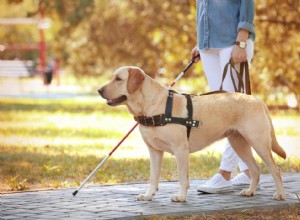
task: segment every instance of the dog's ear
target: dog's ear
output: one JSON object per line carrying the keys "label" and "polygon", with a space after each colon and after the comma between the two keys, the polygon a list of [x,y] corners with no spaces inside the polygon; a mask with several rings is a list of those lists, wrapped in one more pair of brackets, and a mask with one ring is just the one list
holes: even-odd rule
{"label": "dog's ear", "polygon": [[127,84],[127,89],[129,94],[131,94],[135,92],[141,85],[145,78],[145,77],[141,70],[136,68],[129,68],[128,71],[129,74]]}

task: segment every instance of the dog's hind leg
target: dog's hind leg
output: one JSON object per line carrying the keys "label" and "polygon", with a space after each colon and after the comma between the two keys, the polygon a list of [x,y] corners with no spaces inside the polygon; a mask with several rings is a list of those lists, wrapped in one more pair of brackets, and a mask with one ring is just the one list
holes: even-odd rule
{"label": "dog's hind leg", "polygon": [[[273,159],[271,151],[272,149],[272,131],[272,125],[270,121],[270,116],[268,119],[263,115],[256,114],[256,117],[252,117],[250,121],[244,123],[244,129],[240,131],[245,138],[265,163],[269,171],[272,175],[276,185],[276,192],[273,197],[276,200],[285,200],[286,196],[281,177],[280,172],[275,163]],[[281,157],[285,158],[285,152],[277,146],[277,152]],[[273,132],[273,138],[275,138],[275,134]]]}
{"label": "dog's hind leg", "polygon": [[[278,168],[275,163],[271,153],[271,151],[265,151],[266,147],[264,147],[268,144],[265,142],[257,142],[255,149],[258,155],[259,155],[266,165],[269,171],[272,175],[276,185],[276,191],[274,195],[273,194],[273,199],[278,200],[285,200],[286,198],[286,196],[283,184],[281,177],[280,172]],[[269,146],[271,143],[272,142],[269,142]]]}
{"label": "dog's hind leg", "polygon": [[234,133],[229,136],[228,139],[231,145],[240,158],[246,163],[249,169],[251,177],[251,181],[250,185],[248,189],[245,189],[240,192],[240,195],[245,196],[251,196],[255,195],[260,176],[260,170],[253,156],[250,144],[246,141],[244,137],[239,133]]}
{"label": "dog's hind leg", "polygon": [[146,193],[147,194],[141,194],[137,196],[137,200],[142,201],[151,201],[158,189],[159,179],[162,163],[163,155],[163,151],[160,151],[148,146],[150,157],[150,184],[149,188]]}

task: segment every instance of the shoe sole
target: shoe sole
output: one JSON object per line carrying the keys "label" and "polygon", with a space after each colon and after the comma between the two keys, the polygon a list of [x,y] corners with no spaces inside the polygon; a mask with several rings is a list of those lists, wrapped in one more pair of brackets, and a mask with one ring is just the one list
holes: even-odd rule
{"label": "shoe sole", "polygon": [[198,192],[209,194],[223,193],[230,192],[231,192],[235,189],[232,187],[223,187],[225,188],[215,189],[209,189],[201,190],[197,189]]}

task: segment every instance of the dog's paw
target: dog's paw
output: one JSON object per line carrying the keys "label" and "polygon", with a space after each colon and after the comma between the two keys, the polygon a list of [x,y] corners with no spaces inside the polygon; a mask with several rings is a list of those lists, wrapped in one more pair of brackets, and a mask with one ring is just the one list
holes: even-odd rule
{"label": "dog's paw", "polygon": [[171,201],[174,202],[186,202],[186,197],[184,196],[178,195],[174,195],[171,197]]}
{"label": "dog's paw", "polygon": [[283,194],[275,192],[273,196],[273,199],[276,200],[280,201],[281,200],[286,200],[286,196],[283,192]]}
{"label": "dog's paw", "polygon": [[242,196],[247,196],[248,197],[256,195],[255,194],[255,192],[248,189],[245,189],[241,191],[240,194]]}
{"label": "dog's paw", "polygon": [[141,194],[139,195],[135,198],[139,201],[152,201],[153,196],[150,196],[146,194]]}

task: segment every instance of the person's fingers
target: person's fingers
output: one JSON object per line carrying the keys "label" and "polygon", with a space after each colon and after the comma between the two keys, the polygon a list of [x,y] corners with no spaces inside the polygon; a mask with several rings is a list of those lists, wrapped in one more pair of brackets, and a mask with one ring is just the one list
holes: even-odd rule
{"label": "person's fingers", "polygon": [[245,49],[243,49],[239,48],[236,44],[233,48],[232,52],[231,57],[234,63],[237,64],[241,63],[245,61],[247,61],[247,55]]}
{"label": "person's fingers", "polygon": [[[200,54],[198,50],[196,49],[194,49],[191,54],[191,56],[194,61],[194,63],[198,63],[196,62],[200,61]],[[195,58],[196,57],[198,58]]]}
{"label": "person's fingers", "polygon": [[245,56],[232,55],[232,57],[231,57],[234,63],[234,64],[238,64],[243,62],[246,61],[247,61],[247,57]]}

